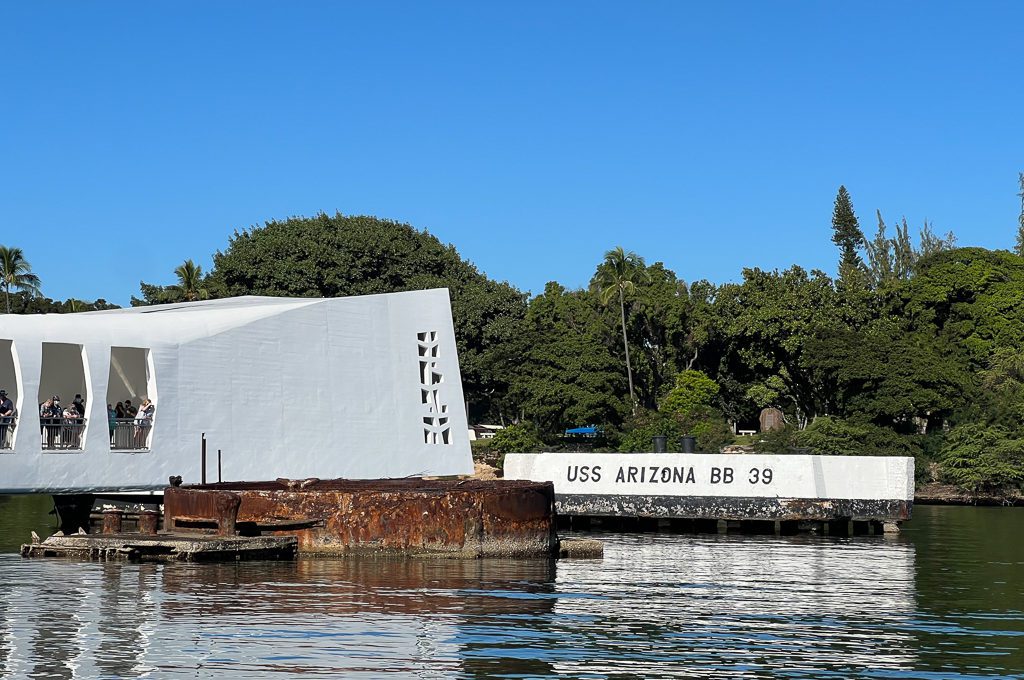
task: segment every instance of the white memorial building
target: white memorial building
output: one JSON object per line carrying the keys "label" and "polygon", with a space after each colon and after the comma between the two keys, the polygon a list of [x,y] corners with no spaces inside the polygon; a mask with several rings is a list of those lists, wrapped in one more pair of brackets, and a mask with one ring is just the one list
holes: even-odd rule
{"label": "white memorial building", "polygon": [[[59,493],[163,489],[172,475],[182,475],[186,484],[200,481],[201,437],[206,434],[212,480],[216,480],[216,451],[222,450],[224,480],[263,480],[279,478],[383,478],[471,473],[473,469],[448,290],[442,289],[334,299],[246,297],[62,315],[0,315],[0,385],[18,411],[14,423],[0,423],[0,493]],[[152,418],[111,418],[107,408],[129,400],[136,409],[145,398],[153,402]],[[59,395],[61,405],[40,418],[40,406]],[[69,410],[77,394],[85,404],[84,418]]]}

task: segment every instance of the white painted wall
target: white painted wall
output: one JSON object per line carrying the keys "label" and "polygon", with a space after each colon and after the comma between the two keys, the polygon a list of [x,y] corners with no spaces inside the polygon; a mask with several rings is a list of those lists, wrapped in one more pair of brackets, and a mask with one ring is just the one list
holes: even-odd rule
{"label": "white painted wall", "polygon": [[[90,424],[83,452],[44,452],[33,406],[21,415],[13,452],[0,453],[0,493],[161,489],[170,475],[182,475],[188,484],[200,479],[200,435],[205,431],[209,449],[208,479],[216,478],[216,450],[223,449],[225,480],[319,477],[375,478],[472,473],[459,367],[447,289],[334,299],[241,298],[93,313],[58,315],[0,315],[0,339],[13,340],[20,368],[21,394],[39,394],[43,342],[73,343],[84,347]],[[149,348],[157,412],[149,451],[134,453],[110,450],[106,413],[111,347]],[[425,444],[417,333],[437,330],[440,349],[436,369],[445,376],[438,395],[448,407],[451,444]]]}
{"label": "white painted wall", "polygon": [[538,454],[507,454],[504,463],[505,478],[553,482],[556,494],[635,495],[659,495],[872,500],[881,499],[914,500],[914,459],[909,457],[711,454],[603,454],[542,453]]}

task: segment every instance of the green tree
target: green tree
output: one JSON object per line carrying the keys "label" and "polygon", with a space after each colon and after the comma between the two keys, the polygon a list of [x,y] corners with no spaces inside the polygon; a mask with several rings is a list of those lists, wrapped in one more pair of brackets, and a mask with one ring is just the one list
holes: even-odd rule
{"label": "green tree", "polygon": [[719,385],[705,374],[697,370],[687,370],[677,374],[675,385],[662,402],[659,412],[675,416],[688,416],[699,409],[711,407],[719,392]]}
{"label": "green tree", "polygon": [[207,299],[210,295],[204,285],[202,266],[196,265],[191,258],[186,260],[182,264],[175,268],[174,272],[178,279],[178,283],[171,287],[180,294],[181,298],[186,301],[193,301]]}
{"label": "green tree", "polygon": [[5,294],[6,312],[11,314],[11,303],[10,296],[12,288],[17,291],[22,291],[31,296],[41,296],[40,281],[38,276],[32,272],[30,263],[24,257],[22,249],[4,246],[0,246],[0,276]]}
{"label": "green tree", "polygon": [[878,226],[874,239],[870,241],[865,241],[865,247],[868,257],[868,268],[873,285],[877,288],[887,284],[897,277],[897,252],[896,239],[888,238],[884,221],[880,212],[876,210]]}
{"label": "green tree", "polygon": [[597,424],[613,429],[619,426],[628,407],[621,393],[622,365],[611,352],[605,340],[607,331],[601,318],[594,294],[583,290],[570,291],[555,282],[547,284],[543,293],[532,300],[520,332],[496,351],[509,376],[510,382],[508,404],[502,403],[502,413],[535,422],[544,436],[559,434],[567,427]]}
{"label": "green tree", "polygon": [[1015,249],[1015,253],[1019,256],[1024,257],[1024,172],[1020,172],[1018,177],[1020,191],[1017,195],[1021,200],[1021,208],[1018,219],[1018,228]]}
{"label": "green tree", "polygon": [[524,453],[539,452],[544,450],[544,444],[540,437],[535,426],[527,422],[524,422],[509,426],[497,431],[493,438],[489,440],[490,448],[494,451],[501,454],[512,453]]}
{"label": "green tree", "polygon": [[844,282],[851,283],[860,279],[864,271],[864,263],[859,253],[859,249],[864,242],[864,236],[854,211],[851,198],[845,186],[840,186],[835,201],[832,222],[833,233],[832,237],[833,243],[840,248],[839,276]]}
{"label": "green tree", "polygon": [[[486,417],[508,386],[509,370],[500,349],[505,342],[514,340],[526,311],[525,295],[506,283],[491,281],[460,256],[453,246],[442,244],[436,237],[405,224],[369,216],[329,215],[322,213],[310,218],[296,217],[235,232],[224,251],[213,254],[214,268],[202,283],[212,297],[251,295],[306,297],[330,297],[373,294],[446,287],[450,294],[460,366],[471,419]],[[142,283],[143,300],[133,300],[133,304],[152,304],[166,301],[167,289]]]}
{"label": "green tree", "polygon": [[1024,480],[1024,438],[1017,438],[1000,426],[989,427],[979,424],[966,424],[951,430],[941,451],[942,475],[944,480],[971,492],[984,491],[1002,493],[1019,491]]}
{"label": "green tree", "polygon": [[633,374],[630,359],[626,322],[626,298],[635,293],[637,281],[650,281],[650,276],[646,270],[643,259],[633,252],[626,252],[620,245],[605,253],[604,262],[599,266],[591,285],[597,291],[602,305],[608,306],[613,299],[618,299],[621,322],[622,335],[626,364],[630,398],[633,412],[636,413],[637,403],[633,381]]}

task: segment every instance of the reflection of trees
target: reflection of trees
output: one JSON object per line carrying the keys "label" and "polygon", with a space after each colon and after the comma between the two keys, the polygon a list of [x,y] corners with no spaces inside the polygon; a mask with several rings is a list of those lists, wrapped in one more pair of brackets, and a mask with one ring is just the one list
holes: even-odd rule
{"label": "reflection of trees", "polygon": [[[928,668],[963,668],[973,675],[1005,676],[1018,674],[1024,667],[1024,648],[1019,644],[1024,597],[1020,575],[1024,559],[1024,544],[1019,537],[1024,520],[1024,508],[916,506],[913,520],[906,527],[904,536],[915,544],[918,556],[916,578],[919,607],[919,621],[914,630],[920,657]],[[950,655],[950,641],[955,641],[958,654]],[[973,654],[961,653],[963,648],[969,648]]]}
{"label": "reflection of trees", "polygon": [[0,496],[0,553],[17,552],[22,544],[30,541],[30,531],[35,531],[43,537],[47,536],[55,531],[56,521],[55,517],[49,514],[53,509],[52,497],[48,495],[18,495],[16,496]]}

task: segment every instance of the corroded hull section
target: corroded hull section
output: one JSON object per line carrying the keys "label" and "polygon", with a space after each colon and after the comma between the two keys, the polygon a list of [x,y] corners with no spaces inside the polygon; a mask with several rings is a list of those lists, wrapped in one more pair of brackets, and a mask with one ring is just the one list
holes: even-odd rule
{"label": "corroded hull section", "polygon": [[381,553],[400,555],[442,555],[465,558],[511,556],[517,557],[558,555],[554,492],[552,483],[502,480],[439,480],[405,479],[397,480],[281,480],[274,482],[221,483],[165,490],[165,526],[202,525],[204,518],[214,522],[210,529],[219,530],[232,521],[220,514],[227,504],[215,501],[218,494],[225,493],[239,497],[235,526],[241,535],[296,535],[300,553],[322,555]]}

